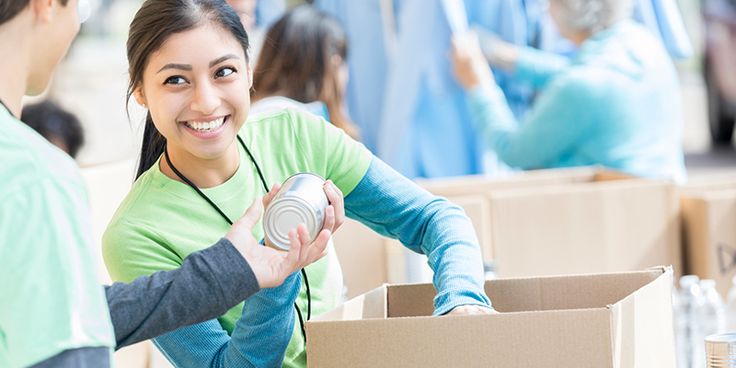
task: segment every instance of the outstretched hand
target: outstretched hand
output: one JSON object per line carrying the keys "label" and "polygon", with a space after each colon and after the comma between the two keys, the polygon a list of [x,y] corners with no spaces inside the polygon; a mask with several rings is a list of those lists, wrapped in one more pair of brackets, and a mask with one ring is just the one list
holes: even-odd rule
{"label": "outstretched hand", "polygon": [[[235,247],[249,264],[254,273],[261,288],[269,288],[281,285],[288,276],[298,270],[320,259],[326,252],[326,247],[331,236],[331,230],[324,228],[313,242],[311,242],[305,225],[299,225],[296,229],[289,232],[291,246],[288,252],[280,251],[261,245],[252,234],[252,230],[261,217],[263,205],[260,201],[256,200],[239,220],[232,225],[231,229],[225,236]],[[277,191],[273,190],[264,198],[264,202],[273,198],[273,194]]]}

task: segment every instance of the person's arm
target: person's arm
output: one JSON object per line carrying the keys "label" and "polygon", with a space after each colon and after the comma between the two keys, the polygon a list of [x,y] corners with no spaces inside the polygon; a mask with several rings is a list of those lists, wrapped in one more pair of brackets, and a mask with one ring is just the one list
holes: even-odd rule
{"label": "person's arm", "polygon": [[546,87],[551,80],[565,70],[571,63],[569,58],[551,52],[539,50],[529,47],[519,47],[514,61],[512,70],[513,76],[518,82],[528,82],[538,89],[542,89]]}
{"label": "person's arm", "polygon": [[216,319],[186,327],[155,338],[154,342],[171,363],[178,368],[280,367],[287,347],[294,334],[295,316],[294,303],[298,295],[301,283],[301,274],[295,273],[285,281],[282,286],[271,289],[263,289],[244,302],[242,314],[230,335]]}
{"label": "person's arm", "polygon": [[516,82],[531,84],[534,88],[539,89],[546,87],[548,83],[567,68],[571,62],[568,57],[530,47],[524,47],[511,44],[484,30],[479,29],[475,31],[454,37],[452,41],[453,53],[454,71],[459,82],[466,90],[470,90],[490,77],[487,62],[508,72]]}
{"label": "person's arm", "polygon": [[106,288],[106,293],[118,349],[131,344],[152,338],[180,327],[215,318],[260,290],[256,277],[248,263],[228,240],[223,238],[216,245],[201,251],[193,253],[186,257],[180,268],[174,270],[157,272],[149,276],[141,276],[129,284],[117,282]]}
{"label": "person's arm", "polygon": [[468,100],[469,108],[474,125],[501,160],[513,167],[531,169],[547,167],[556,162],[583,140],[589,129],[589,122],[594,118],[589,115],[593,109],[596,91],[590,87],[584,78],[565,76],[558,79],[545,89],[521,122],[517,122],[509,108],[502,91],[492,80],[474,88],[468,92]]}
{"label": "person's arm", "polygon": [[491,304],[483,289],[484,282],[480,248],[472,225],[462,209],[442,198],[434,196],[397,172],[374,156],[368,169],[359,183],[345,198],[345,208],[348,217],[358,220],[380,234],[398,239],[411,250],[427,255],[429,265],[434,271],[433,282],[438,293],[434,301],[435,315],[445,314],[460,306],[467,305],[476,305],[490,308]]}
{"label": "person's arm", "polygon": [[[290,234],[291,246],[288,252],[280,252],[260,244],[252,235],[252,229],[260,218],[262,206],[260,201],[256,201],[233,226],[227,235],[210,248],[190,254],[177,269],[160,271],[148,276],[141,276],[128,284],[116,283],[106,289],[106,294],[113,324],[118,348],[151,338],[184,326],[214,318],[256,293],[261,286],[267,288],[280,285],[287,276],[322,257],[334,224],[334,211],[328,211],[325,221],[325,227],[314,242],[310,242],[305,228],[301,228]],[[264,204],[269,203],[277,191],[273,191],[264,198]]]}
{"label": "person's arm", "polygon": [[84,348],[79,348],[66,350],[52,357],[30,367],[31,368],[107,368],[111,367],[111,352],[109,348],[103,347],[86,347]]}
{"label": "person's arm", "polygon": [[[4,186],[0,196],[0,337],[1,342],[0,366],[23,367],[37,365],[73,350],[95,350],[95,354],[73,353],[65,355],[80,363],[72,366],[80,367],[105,367],[110,361],[114,338],[102,287],[98,284],[88,232],[84,225],[89,223],[80,212],[85,209],[85,199],[75,182],[46,177],[35,177],[10,188]],[[24,176],[19,175],[9,182],[24,180]]]}

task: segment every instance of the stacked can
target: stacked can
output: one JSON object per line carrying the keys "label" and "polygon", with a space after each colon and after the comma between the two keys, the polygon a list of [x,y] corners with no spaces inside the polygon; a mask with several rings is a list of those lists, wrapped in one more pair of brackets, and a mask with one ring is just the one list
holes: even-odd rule
{"label": "stacked can", "polygon": [[707,368],[736,368],[736,333],[728,333],[724,334],[709,335],[705,340]]}
{"label": "stacked can", "polygon": [[283,250],[290,249],[289,231],[296,229],[299,224],[305,224],[311,241],[315,240],[324,225],[325,208],[330,204],[323,188],[325,181],[322,177],[311,173],[300,173],[292,176],[287,179],[266,210],[264,217],[264,230],[267,238],[274,247]]}

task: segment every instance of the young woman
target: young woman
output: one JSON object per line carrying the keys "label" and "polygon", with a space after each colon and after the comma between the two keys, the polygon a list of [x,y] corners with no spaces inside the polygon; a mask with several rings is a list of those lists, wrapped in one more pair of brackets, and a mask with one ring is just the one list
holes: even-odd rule
{"label": "young woman", "polygon": [[[247,58],[248,38],[236,14],[222,0],[146,0],[131,24],[128,45],[131,96],[149,109],[137,181],[108,226],[103,242],[105,262],[114,280],[129,280],[137,276],[177,267],[183,257],[211,241],[228,228],[229,219],[238,217],[252,199],[264,195],[270,187],[299,172],[313,172],[329,180],[324,188],[333,208],[337,228],[347,214],[385,235],[397,238],[413,250],[427,255],[435,274],[435,314],[491,313],[490,302],[484,292],[480,251],[470,222],[460,208],[433,196],[392,170],[342,131],[312,114],[293,109],[274,111],[248,120],[251,77]],[[262,291],[215,320],[187,327],[158,338],[154,341],[173,363],[182,367],[278,366],[303,367],[307,364],[301,319],[327,311],[339,304],[343,278],[335,252],[328,248],[329,254],[306,269],[300,288],[300,278],[290,278],[279,288]],[[262,238],[262,228],[255,229],[254,236]]]}
{"label": "young woman", "polygon": [[346,62],[347,50],[347,42],[345,33],[339,23],[326,14],[306,5],[289,11],[269,29],[265,37],[268,41],[263,44],[254,72],[253,112],[266,111],[288,107],[302,108],[323,117],[355,139],[359,139],[359,130],[346,114],[344,98],[348,80],[348,71]]}

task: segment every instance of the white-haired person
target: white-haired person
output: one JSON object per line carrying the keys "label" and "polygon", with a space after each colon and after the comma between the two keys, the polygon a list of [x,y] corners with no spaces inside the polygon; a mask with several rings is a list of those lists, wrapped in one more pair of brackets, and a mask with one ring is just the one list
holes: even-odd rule
{"label": "white-haired person", "polygon": [[681,144],[682,128],[679,87],[675,68],[661,43],[644,28],[630,20],[632,0],[549,0],[549,12],[561,35],[580,47],[578,52],[572,60],[530,48],[498,49],[499,62],[513,71],[516,79],[532,83],[540,92],[532,108],[518,122],[511,112],[503,94],[494,81],[475,35],[470,33],[455,39],[453,45],[453,58],[456,77],[467,91],[474,123],[498,157],[511,166],[524,169],[602,165],[639,176],[667,179],[682,182],[686,176]]}

